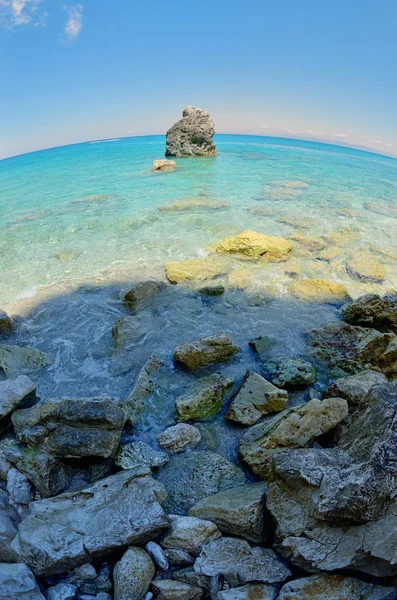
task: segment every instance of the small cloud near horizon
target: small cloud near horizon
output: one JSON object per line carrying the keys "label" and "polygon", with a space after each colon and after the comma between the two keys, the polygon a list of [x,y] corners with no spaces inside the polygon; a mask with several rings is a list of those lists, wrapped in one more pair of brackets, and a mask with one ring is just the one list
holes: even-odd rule
{"label": "small cloud near horizon", "polygon": [[68,18],[64,28],[64,32],[66,36],[66,40],[71,42],[77,38],[81,31],[83,27],[83,10],[84,8],[82,4],[79,4],[71,6],[66,6],[64,7],[68,14]]}

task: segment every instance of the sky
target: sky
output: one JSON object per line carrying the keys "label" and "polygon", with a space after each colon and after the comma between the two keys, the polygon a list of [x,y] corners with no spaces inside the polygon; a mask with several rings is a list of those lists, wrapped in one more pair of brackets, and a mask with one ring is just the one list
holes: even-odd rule
{"label": "sky", "polygon": [[185,105],[200,106],[211,112],[218,133],[243,133],[313,140],[351,146],[397,156],[397,0],[226,0],[148,0],[144,2],[134,0],[0,0],[0,158],[49,147],[89,140],[162,133],[178,119]]}

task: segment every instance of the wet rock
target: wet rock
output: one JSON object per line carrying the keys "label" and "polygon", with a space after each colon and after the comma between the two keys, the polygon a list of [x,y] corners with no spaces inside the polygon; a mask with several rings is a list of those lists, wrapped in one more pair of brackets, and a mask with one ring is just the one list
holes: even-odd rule
{"label": "wet rock", "polygon": [[166,554],[167,559],[171,565],[184,566],[189,566],[194,564],[195,558],[190,555],[187,551],[178,549],[165,549],[164,553]]}
{"label": "wet rock", "polygon": [[382,283],[384,280],[386,275],[386,271],[383,265],[368,251],[360,251],[349,257],[345,264],[347,273],[354,278],[366,282]]}
{"label": "wet rock", "polygon": [[167,287],[167,285],[165,282],[152,280],[148,280],[140,283],[131,288],[124,296],[124,301],[129,308],[135,308],[138,303],[143,300],[161,291]]}
{"label": "wet rock", "polygon": [[127,317],[122,317],[115,322],[112,328],[112,336],[114,343],[114,347],[116,351],[127,348],[130,344],[134,344],[142,336],[143,330],[141,319],[135,316],[125,316]]}
{"label": "wet rock", "polygon": [[388,332],[397,333],[397,295],[386,295],[382,297],[376,294],[367,294],[362,296],[350,304],[345,307],[342,314],[343,320],[351,325],[357,325],[376,329],[382,332]]}
{"label": "wet rock", "polygon": [[229,420],[245,425],[252,425],[263,416],[270,413],[279,412],[287,407],[288,399],[288,392],[278,388],[256,373],[248,371],[245,376],[243,384],[237,395],[232,402],[225,416]]}
{"label": "wet rock", "polygon": [[266,362],[268,358],[269,351],[274,344],[274,340],[267,336],[259,336],[253,340],[249,342],[250,347],[257,353],[259,358],[262,362]]}
{"label": "wet rock", "polygon": [[195,198],[185,198],[161,205],[159,208],[160,211],[165,212],[194,211],[200,210],[209,211],[213,211],[222,210],[230,207],[230,204],[222,201],[201,197]]}
{"label": "wet rock", "polygon": [[256,543],[262,543],[266,538],[264,518],[266,484],[262,483],[252,484],[224,491],[205,498],[192,507],[189,511],[189,515],[202,519],[206,519],[215,523],[222,532],[230,535],[234,535]]}
{"label": "wet rock", "polygon": [[219,592],[217,596],[217,600],[274,600],[278,597],[276,589],[274,586],[265,584],[251,584],[248,585]]}
{"label": "wet rock", "polygon": [[156,567],[161,570],[165,571],[169,569],[169,563],[167,557],[164,552],[160,545],[152,541],[146,544],[145,549],[153,561]]}
{"label": "wet rock", "polygon": [[36,392],[36,386],[26,375],[21,375],[15,379],[8,379],[0,382],[0,433],[10,424],[10,414],[15,410],[19,408],[27,408],[33,406],[37,401]]}
{"label": "wet rock", "polygon": [[282,238],[268,236],[254,231],[247,230],[239,235],[227,238],[214,247],[217,253],[238,254],[248,258],[265,260],[271,262],[277,262],[287,260],[292,247],[289,241]]}
{"label": "wet rock", "polygon": [[331,430],[348,416],[348,405],[345,399],[337,398],[330,398],[323,401],[314,399],[303,405],[289,409],[267,421],[256,425],[249,429],[240,440],[239,454],[244,463],[259,477],[266,479],[269,473],[271,458],[277,453],[284,452],[286,448],[303,448],[312,444],[317,438]]}
{"label": "wet rock", "polygon": [[378,370],[391,379],[397,377],[397,337],[393,334],[380,332],[374,329],[354,327],[345,323],[336,322],[327,324],[321,328],[311,331],[308,335],[309,345],[308,354],[320,362],[325,363],[330,371],[330,375],[337,378],[356,373],[363,370]]}
{"label": "wet rock", "polygon": [[299,299],[315,302],[339,303],[345,301],[350,297],[345,286],[335,282],[324,280],[301,279],[303,280],[294,280],[289,283],[287,289],[290,294]]}
{"label": "wet rock", "polygon": [[273,550],[250,545],[247,541],[236,538],[227,538],[223,537],[210,542],[204,546],[202,551],[194,566],[196,572],[210,576],[223,575],[233,587],[252,582],[272,583],[285,581],[291,574],[289,570],[277,557]]}
{"label": "wet rock", "polygon": [[203,596],[203,592],[202,588],[194,586],[175,580],[156,580],[152,581],[150,588],[154,595],[154,598],[160,600],[200,600]]}
{"label": "wet rock", "polygon": [[189,370],[195,372],[208,365],[213,363],[222,362],[232,357],[238,352],[238,348],[231,337],[225,334],[217,334],[213,336],[193,341],[179,346],[174,349],[173,357],[175,362]]}
{"label": "wet rock", "polygon": [[10,317],[3,311],[0,310],[0,336],[4,336],[9,335],[12,333],[13,327],[12,321]]}
{"label": "wet rock", "polygon": [[48,600],[76,600],[77,596],[77,587],[73,585],[66,583],[60,583],[55,586],[48,588],[47,592],[47,596]]}
{"label": "wet rock", "polygon": [[143,410],[148,399],[158,387],[157,380],[160,374],[164,370],[165,364],[154,354],[144,366],[141,370],[137,378],[134,388],[125,401],[125,411],[128,421],[133,425],[137,422]]}
{"label": "wet rock", "polygon": [[336,600],[340,599],[353,600],[393,600],[395,597],[395,590],[390,587],[386,587],[370,584],[351,577],[344,577],[340,575],[332,575],[320,574],[295,580],[284,585],[281,590],[277,600],[308,600],[309,598],[313,600]]}
{"label": "wet rock", "polygon": [[198,555],[204,544],[210,541],[221,537],[221,533],[215,523],[191,516],[187,516],[169,515],[171,525],[171,529],[162,542],[163,547],[186,550],[190,553]]}
{"label": "wet rock", "polygon": [[200,108],[196,108],[188,106],[184,109],[182,119],[177,122],[167,131],[166,138],[166,156],[174,156],[178,157],[187,156],[214,156],[217,154],[216,147],[213,141],[213,136],[215,132],[214,124],[209,113]]}
{"label": "wet rock", "polygon": [[148,476],[148,470],[143,468],[122,472],[74,492],[68,492],[51,499],[42,500],[31,504],[31,513],[19,526],[18,534],[12,543],[12,547],[33,570],[37,575],[48,575],[60,573],[110,553],[116,549],[131,544],[146,543],[168,528],[168,521],[160,504],[167,497],[163,486]]}
{"label": "wet rock", "polygon": [[31,446],[40,445],[40,450],[45,450],[55,456],[68,458],[96,456],[106,458],[114,455],[119,444],[125,418],[123,405],[114,399],[103,397],[104,398],[73,399],[61,399],[40,403],[30,408],[15,411],[12,416],[12,420],[18,441]]}
{"label": "wet rock", "polygon": [[276,386],[289,390],[296,390],[305,388],[316,382],[316,371],[313,365],[308,361],[299,356],[292,356],[290,357],[282,358],[268,363],[267,366],[271,374],[272,383]]}
{"label": "wet rock", "polygon": [[175,284],[188,281],[192,281],[199,282],[212,279],[225,275],[227,270],[224,263],[215,257],[210,256],[203,258],[193,258],[181,261],[167,263],[165,269],[167,278],[171,283]]}
{"label": "wet rock", "polygon": [[115,600],[142,600],[149,589],[150,583],[155,574],[155,567],[149,555],[142,548],[132,547],[127,550],[121,559],[116,565],[113,572],[114,590],[114,596]]}
{"label": "wet rock", "polygon": [[33,499],[32,490],[30,485],[25,475],[24,475],[14,468],[9,470],[7,477],[7,490],[9,494],[11,499],[15,504],[20,505],[28,505]]}
{"label": "wet rock", "polygon": [[157,436],[158,444],[164,449],[173,452],[180,452],[195,446],[200,443],[201,439],[200,431],[194,426],[184,423],[180,423],[176,425],[169,427]]}
{"label": "wet rock", "polygon": [[159,468],[168,462],[168,455],[164,452],[156,451],[148,445],[140,441],[121,446],[115,457],[115,464],[124,469],[133,469],[136,467]]}
{"label": "wet rock", "polygon": [[208,285],[203,287],[199,289],[200,294],[208,296],[217,296],[221,295],[225,293],[225,287],[222,285],[217,285],[213,284],[215,285]]}
{"label": "wet rock", "polygon": [[6,345],[0,345],[0,373],[2,370],[7,378],[13,377],[17,377],[24,372],[43,368],[49,365],[49,360],[45,354],[36,349],[29,346],[22,347],[16,345],[12,346]]}
{"label": "wet rock", "polygon": [[364,401],[367,394],[373,386],[380,385],[387,383],[386,377],[377,371],[365,370],[353,375],[338,379],[331,384],[323,393],[323,398],[337,397],[346,399],[349,405],[354,407]]}
{"label": "wet rock", "polygon": [[[196,420],[202,420],[214,415],[222,409],[224,402],[226,392],[233,382],[229,379],[221,377],[218,373],[204,378],[199,382],[189,391],[185,395],[180,397],[175,400],[175,404],[177,413],[177,419],[181,421]],[[188,359],[193,364],[194,359],[189,357]]]}
{"label": "wet rock", "polygon": [[153,162],[152,171],[171,171],[176,170],[177,166],[176,162],[172,160],[163,159],[161,160],[154,160]]}
{"label": "wet rock", "polygon": [[0,600],[9,600],[13,599],[24,600],[45,600],[45,597],[42,595],[32,572],[27,565],[19,563],[12,564],[0,563]]}
{"label": "wet rock", "polygon": [[167,511],[176,514],[186,514],[191,507],[204,498],[224,490],[237,487],[247,483],[246,477],[240,468],[218,454],[210,452],[187,451],[186,453],[171,456],[169,463],[160,470],[156,477],[163,484],[167,491],[168,497],[164,506]]}

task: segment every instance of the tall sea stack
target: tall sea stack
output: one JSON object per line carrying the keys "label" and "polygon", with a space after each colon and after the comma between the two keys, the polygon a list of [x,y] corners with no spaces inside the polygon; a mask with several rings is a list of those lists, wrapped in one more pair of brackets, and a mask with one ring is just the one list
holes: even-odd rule
{"label": "tall sea stack", "polygon": [[214,123],[209,113],[200,108],[195,108],[188,105],[183,112],[183,117],[168,130],[166,138],[166,156],[174,156],[178,157],[189,156],[215,156],[217,153],[216,147],[212,139],[215,132]]}

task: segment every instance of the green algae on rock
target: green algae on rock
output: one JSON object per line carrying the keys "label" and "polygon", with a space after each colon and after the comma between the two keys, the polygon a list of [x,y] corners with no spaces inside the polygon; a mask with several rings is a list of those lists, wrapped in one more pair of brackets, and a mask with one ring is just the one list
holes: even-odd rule
{"label": "green algae on rock", "polygon": [[343,320],[351,325],[355,325],[377,329],[382,332],[392,332],[397,334],[397,294],[388,294],[382,297],[376,294],[367,294],[362,296],[344,308],[342,314]]}
{"label": "green algae on rock", "polygon": [[225,393],[229,387],[233,384],[233,381],[215,374],[201,380],[186,394],[176,399],[175,403],[177,414],[177,419],[181,421],[198,420],[203,420],[215,414],[221,410],[223,406],[225,397]]}

